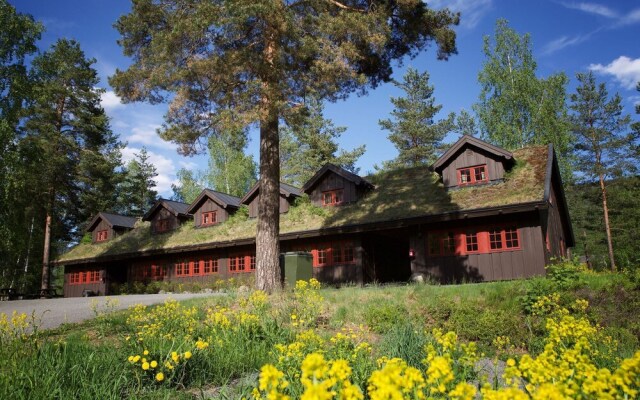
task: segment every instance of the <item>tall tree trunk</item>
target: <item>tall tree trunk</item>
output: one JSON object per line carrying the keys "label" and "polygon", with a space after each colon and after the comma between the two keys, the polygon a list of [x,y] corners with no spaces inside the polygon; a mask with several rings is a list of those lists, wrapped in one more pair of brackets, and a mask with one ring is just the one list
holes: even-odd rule
{"label": "tall tree trunk", "polygon": [[608,210],[606,184],[605,186],[604,176],[600,173],[599,179],[602,196],[603,209],[605,226],[607,240],[608,250],[610,261],[611,270],[614,271],[616,270],[612,241],[612,237],[610,227]]}
{"label": "tall tree trunk", "polygon": [[258,214],[256,241],[256,288],[270,293],[280,288],[279,243],[279,184],[280,174],[279,151],[279,117],[278,110],[273,93],[274,65],[273,61],[276,47],[276,41],[273,33],[267,33],[264,54],[265,63],[267,68],[263,77],[260,122],[260,170]]}
{"label": "tall tree trunk", "polygon": [[51,217],[51,209],[47,211],[45,229],[44,248],[43,255],[42,272],[41,285],[41,289],[45,290],[49,290],[49,277],[50,273],[49,269],[50,247],[51,225],[52,218]]}
{"label": "tall tree trunk", "polygon": [[280,174],[279,155],[279,146],[278,115],[272,109],[260,124],[260,173],[258,215],[256,242],[256,287],[269,293],[278,289],[280,284],[279,247],[279,178]]}

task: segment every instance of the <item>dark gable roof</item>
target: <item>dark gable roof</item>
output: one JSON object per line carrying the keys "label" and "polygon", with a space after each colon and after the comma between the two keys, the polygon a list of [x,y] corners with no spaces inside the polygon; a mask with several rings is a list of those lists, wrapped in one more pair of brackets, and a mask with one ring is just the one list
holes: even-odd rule
{"label": "dark gable roof", "polygon": [[163,199],[159,199],[152,207],[143,217],[143,221],[148,221],[155,213],[160,207],[164,207],[177,217],[185,217],[191,215],[188,211],[190,205],[185,203],[169,200]]}
{"label": "dark gable roof", "polygon": [[241,203],[239,198],[228,194],[216,191],[209,189],[204,189],[200,194],[188,208],[187,211],[192,214],[200,207],[201,203],[207,199],[211,199],[212,200],[226,209],[229,208],[235,209],[239,208]]}
{"label": "dark gable roof", "polygon": [[135,225],[137,218],[125,216],[103,212],[99,212],[92,220],[86,230],[88,232],[93,231],[100,220],[105,220],[111,228],[124,228],[133,229]]}
{"label": "dark gable roof", "polygon": [[306,193],[315,186],[324,175],[329,172],[332,172],[352,182],[356,185],[362,185],[368,187],[374,187],[371,183],[359,176],[340,167],[333,164],[328,163],[323,166],[314,176],[309,179],[302,188],[302,191]]}
{"label": "dark gable roof", "polygon": [[464,135],[455,143],[432,165],[432,169],[437,172],[440,173],[448,161],[458,153],[466,144],[481,149],[494,155],[498,158],[503,158],[506,160],[513,160],[513,153],[479,139],[468,135]]}
{"label": "dark gable roof", "polygon": [[[291,197],[299,197],[303,195],[302,191],[298,188],[288,184],[280,182],[280,194],[286,198]],[[259,192],[259,180],[243,197],[240,201],[243,204],[249,204],[253,199]]]}

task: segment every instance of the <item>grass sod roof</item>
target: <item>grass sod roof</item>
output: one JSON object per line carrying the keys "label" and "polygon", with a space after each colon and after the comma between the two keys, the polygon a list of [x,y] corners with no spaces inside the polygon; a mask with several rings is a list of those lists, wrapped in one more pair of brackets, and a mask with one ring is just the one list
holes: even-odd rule
{"label": "grass sod roof", "polygon": [[[319,229],[379,222],[439,214],[449,212],[519,204],[543,200],[548,149],[545,145],[517,150],[513,153],[517,163],[510,172],[506,174],[504,182],[476,187],[467,187],[455,190],[445,190],[437,175],[422,167],[385,172],[366,178],[377,187],[356,203],[334,208],[320,208],[304,202],[290,209],[288,213],[281,215],[280,234],[310,231]],[[250,219],[242,212],[222,224],[204,228],[195,228],[193,222],[187,222],[173,232],[151,235],[149,222],[138,222],[134,229],[110,241],[92,244],[80,244],[56,259],[56,264],[75,263],[84,259],[97,259],[101,257],[120,256],[142,252],[164,251],[192,246],[206,246],[230,241],[255,238],[256,219]]]}

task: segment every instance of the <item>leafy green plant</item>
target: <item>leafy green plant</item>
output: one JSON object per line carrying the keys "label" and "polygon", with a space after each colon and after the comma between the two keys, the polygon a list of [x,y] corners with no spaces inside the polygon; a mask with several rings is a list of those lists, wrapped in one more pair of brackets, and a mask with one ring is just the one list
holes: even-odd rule
{"label": "leafy green plant", "polygon": [[581,285],[581,273],[586,272],[586,266],[578,261],[576,257],[573,259],[568,259],[554,260],[554,262],[546,267],[547,277],[553,281],[559,288],[564,289],[576,288]]}
{"label": "leafy green plant", "polygon": [[391,330],[395,324],[403,324],[406,320],[407,310],[401,305],[388,302],[385,302],[381,304],[370,306],[364,314],[365,321],[371,330],[377,333],[384,333]]}

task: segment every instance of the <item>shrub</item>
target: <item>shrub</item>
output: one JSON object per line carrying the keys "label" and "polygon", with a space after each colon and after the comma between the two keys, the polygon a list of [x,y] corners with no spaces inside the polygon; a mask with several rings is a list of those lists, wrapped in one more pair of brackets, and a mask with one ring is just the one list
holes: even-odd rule
{"label": "shrub", "polygon": [[585,264],[579,262],[577,258],[572,259],[562,259],[551,264],[546,267],[547,277],[551,280],[561,289],[569,289],[578,287],[582,284],[581,273],[587,271]]}

